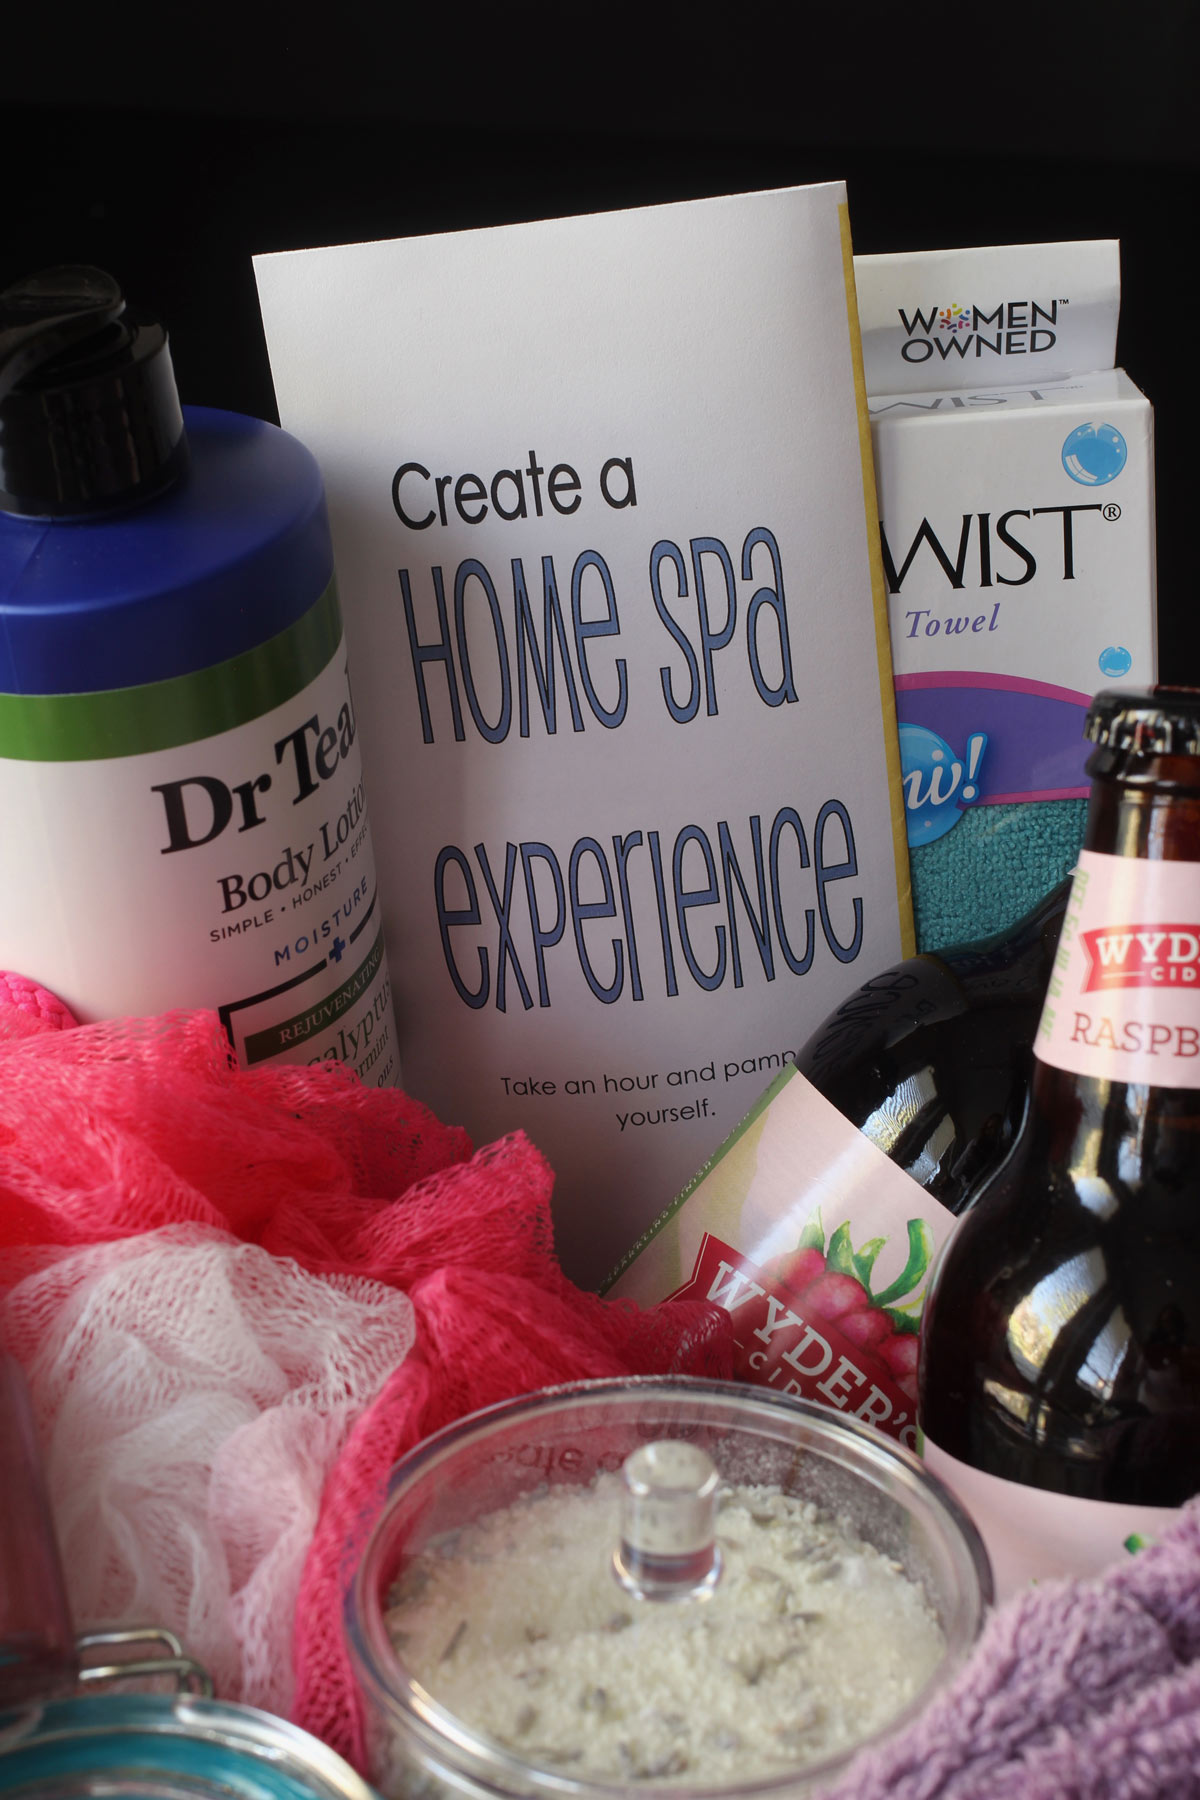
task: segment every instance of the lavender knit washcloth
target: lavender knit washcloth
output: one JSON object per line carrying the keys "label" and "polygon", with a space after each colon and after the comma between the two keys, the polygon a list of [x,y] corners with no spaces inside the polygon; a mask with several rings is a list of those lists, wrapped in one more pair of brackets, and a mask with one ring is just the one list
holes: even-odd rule
{"label": "lavender knit washcloth", "polygon": [[973,1653],[954,1680],[908,1728],[878,1748],[865,1750],[835,1785],[821,1791],[821,1800],[1188,1800],[1200,1790],[1200,1498],[1190,1503],[1164,1539],[1092,1582],[1049,1582],[1007,1603],[992,1615]]}

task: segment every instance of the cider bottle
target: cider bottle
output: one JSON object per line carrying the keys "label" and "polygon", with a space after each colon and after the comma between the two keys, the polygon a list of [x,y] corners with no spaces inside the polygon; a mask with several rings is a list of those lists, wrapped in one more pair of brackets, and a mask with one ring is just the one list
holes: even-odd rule
{"label": "cider bottle", "polygon": [[830,1013],[799,1050],[795,1060],[801,1073],[881,1150],[951,1212],[959,1214],[1012,1146],[1023,1115],[1032,1065],[1032,1048],[1071,885],[1063,881],[1009,929],[983,940],[908,958],[863,983]]}
{"label": "cider bottle", "polygon": [[1161,1533],[1177,1508],[1200,1489],[1200,690],[1160,687],[1096,695],[1087,719],[1092,787],[1086,831],[1036,1038],[1028,1111],[1012,1151],[963,1216],[937,1265],[925,1310],[920,1353],[919,1414],[927,1461],[976,1517],[992,1555],[999,1599],[1045,1577],[1091,1574]]}

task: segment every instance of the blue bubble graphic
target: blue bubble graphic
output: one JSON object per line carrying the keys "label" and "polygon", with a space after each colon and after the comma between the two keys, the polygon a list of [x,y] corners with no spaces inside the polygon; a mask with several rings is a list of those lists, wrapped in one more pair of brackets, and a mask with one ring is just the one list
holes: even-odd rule
{"label": "blue bubble graphic", "polygon": [[1077,482],[1091,486],[1104,485],[1118,476],[1125,465],[1128,453],[1125,439],[1119,431],[1110,424],[1093,421],[1079,425],[1068,434],[1062,449],[1062,464],[1068,475]]}
{"label": "blue bubble graphic", "polygon": [[1107,677],[1118,678],[1128,673],[1132,665],[1132,655],[1124,646],[1109,646],[1102,651],[1098,660],[1098,666],[1101,673]]}
{"label": "blue bubble graphic", "polygon": [[907,839],[910,849],[934,842],[952,829],[962,816],[962,808],[979,796],[978,774],[988,739],[984,733],[971,733],[964,756],[957,754],[945,740],[928,728],[902,722],[898,727],[907,827]]}

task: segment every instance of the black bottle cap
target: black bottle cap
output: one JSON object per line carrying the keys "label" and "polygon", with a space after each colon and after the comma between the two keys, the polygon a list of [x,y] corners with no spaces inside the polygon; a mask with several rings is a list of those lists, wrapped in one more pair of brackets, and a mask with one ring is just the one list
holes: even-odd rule
{"label": "black bottle cap", "polygon": [[1085,722],[1085,736],[1099,746],[1146,755],[1200,755],[1200,688],[1158,686],[1140,691],[1105,690],[1094,697]]}
{"label": "black bottle cap", "polygon": [[0,511],[39,517],[77,517],[128,506],[150,497],[174,481],[186,465],[188,446],[165,330],[160,324],[128,310],[117,283],[103,271],[80,264],[45,270],[0,292]]}

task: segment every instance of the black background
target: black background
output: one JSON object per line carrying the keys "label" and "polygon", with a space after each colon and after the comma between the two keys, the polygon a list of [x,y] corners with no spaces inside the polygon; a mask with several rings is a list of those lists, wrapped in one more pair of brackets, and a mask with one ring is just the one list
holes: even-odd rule
{"label": "black background", "polygon": [[0,235],[0,284],[56,261],[96,261],[168,323],[183,400],[277,418],[250,258],[258,252],[485,225],[835,178],[846,179],[857,252],[1118,236],[1124,290],[1117,358],[1156,405],[1160,677],[1200,685],[1200,633],[1191,565],[1198,343],[1193,267],[1197,188],[1196,9],[1188,0],[1099,0],[1085,6],[858,4],[831,21],[818,5],[475,6],[329,5],[324,13],[220,0],[208,5],[73,15],[27,2],[6,24],[0,68],[0,153],[6,175]]}

